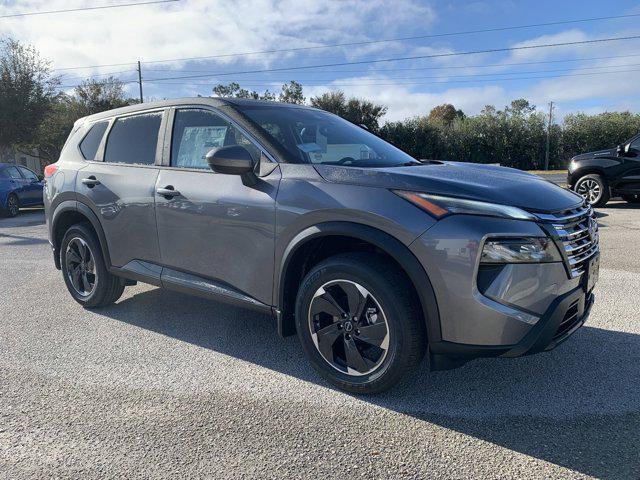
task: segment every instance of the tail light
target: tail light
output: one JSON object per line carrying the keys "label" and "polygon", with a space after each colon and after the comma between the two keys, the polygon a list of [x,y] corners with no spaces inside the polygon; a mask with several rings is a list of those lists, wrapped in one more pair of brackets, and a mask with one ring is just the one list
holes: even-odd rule
{"label": "tail light", "polygon": [[58,167],[56,163],[45,166],[44,171],[44,176],[45,178],[49,178],[55,174],[59,167]]}

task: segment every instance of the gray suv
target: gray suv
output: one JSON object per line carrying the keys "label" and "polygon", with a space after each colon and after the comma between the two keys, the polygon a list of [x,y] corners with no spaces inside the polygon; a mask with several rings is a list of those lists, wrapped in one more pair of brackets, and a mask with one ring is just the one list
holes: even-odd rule
{"label": "gray suv", "polygon": [[598,229],[593,210],[580,196],[530,174],[501,167],[415,159],[361,127],[326,112],[308,107],[240,99],[195,98],[142,104],[97,114],[76,121],[58,162],[46,168],[45,200],[47,222],[56,267],[61,270],[71,296],[88,309],[114,304],[126,286],[140,282],[244,306],[274,315],[281,336],[297,333],[310,363],[331,383],[351,392],[370,393],[390,388],[428,352],[432,369],[450,369],[476,357],[513,357],[552,349],[583,325],[592,305],[599,264]]}

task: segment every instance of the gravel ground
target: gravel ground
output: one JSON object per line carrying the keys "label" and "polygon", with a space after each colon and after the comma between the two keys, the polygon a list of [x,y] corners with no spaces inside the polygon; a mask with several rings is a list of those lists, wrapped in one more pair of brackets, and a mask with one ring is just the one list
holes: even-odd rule
{"label": "gravel ground", "polygon": [[128,288],[118,304],[100,311],[88,312],[72,301],[52,260],[41,211],[23,213],[16,219],[0,219],[0,477],[8,479],[37,478],[507,478],[640,478],[640,333],[638,293],[640,289],[640,210],[619,202],[601,210],[602,270],[596,290],[597,300],[587,325],[554,351],[525,358],[476,360],[457,370],[429,374],[425,365],[391,393],[372,397],[356,397],[337,391],[319,379],[307,364],[295,338],[279,339],[272,321],[255,313],[142,285]]}

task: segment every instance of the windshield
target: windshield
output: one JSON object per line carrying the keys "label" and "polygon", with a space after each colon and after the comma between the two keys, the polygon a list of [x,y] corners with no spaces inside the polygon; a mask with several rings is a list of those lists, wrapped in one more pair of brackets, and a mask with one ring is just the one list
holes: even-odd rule
{"label": "windshield", "polygon": [[417,160],[390,144],[365,130],[335,115],[319,110],[295,107],[255,105],[239,105],[235,107],[260,126],[272,140],[290,154],[291,160],[296,163],[304,163],[361,167],[382,167],[420,164]]}

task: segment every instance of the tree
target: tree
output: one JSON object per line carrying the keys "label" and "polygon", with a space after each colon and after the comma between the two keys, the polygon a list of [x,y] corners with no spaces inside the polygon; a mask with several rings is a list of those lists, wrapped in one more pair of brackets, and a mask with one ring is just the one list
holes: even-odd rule
{"label": "tree", "polygon": [[523,116],[530,115],[536,110],[535,106],[530,104],[528,100],[521,98],[512,101],[510,105],[505,108],[505,111],[513,115]]}
{"label": "tree", "polygon": [[137,103],[136,99],[128,98],[125,93],[123,84],[118,78],[110,77],[99,81],[93,80],[86,80],[76,87],[73,95],[59,94],[51,104],[49,110],[36,130],[32,140],[27,147],[32,150],[37,150],[39,157],[44,164],[55,162],[59,157],[62,148],[73,127],[75,121],[82,117],[108,110]]}
{"label": "tree", "polygon": [[301,84],[295,81],[291,80],[288,84],[283,84],[281,92],[279,96],[279,101],[281,102],[304,105],[306,99],[303,95],[303,88]]}
{"label": "tree", "polygon": [[338,115],[343,116],[346,108],[346,99],[344,93],[339,90],[335,91],[327,92],[315,97],[310,98],[310,102],[312,106],[329,112]]}
{"label": "tree", "polygon": [[344,118],[359,125],[363,125],[371,131],[376,132],[379,130],[379,121],[385,114],[387,110],[386,106],[380,105],[364,99],[350,98],[347,103]]}
{"label": "tree", "polygon": [[445,104],[439,105],[433,108],[430,112],[428,116],[428,121],[431,123],[444,126],[451,126],[455,119],[463,119],[465,116],[462,110],[456,109],[452,104],[446,103]]}
{"label": "tree", "polygon": [[79,117],[84,116],[137,103],[137,99],[127,98],[124,91],[124,84],[118,79],[110,75],[108,78],[101,80],[88,79],[84,81],[74,89],[74,93],[73,102],[77,105]]}
{"label": "tree", "polygon": [[213,88],[214,95],[220,97],[227,97],[244,98],[266,100],[271,101],[275,101],[276,95],[267,89],[262,95],[255,91],[251,91],[241,88],[239,84],[235,82],[232,82],[226,85],[220,83]]}
{"label": "tree", "polygon": [[49,63],[41,58],[38,53],[33,47],[23,45],[17,41],[10,39],[0,40],[0,147],[23,145],[32,142],[36,131],[58,96],[57,89],[60,82],[58,78],[52,76]]}
{"label": "tree", "polygon": [[387,107],[382,105],[376,104],[370,101],[353,97],[347,100],[343,92],[338,90],[338,91],[327,92],[316,97],[312,97],[310,100],[312,106],[331,112],[359,125],[363,125],[370,130],[375,132],[379,130],[379,121],[386,113]]}

